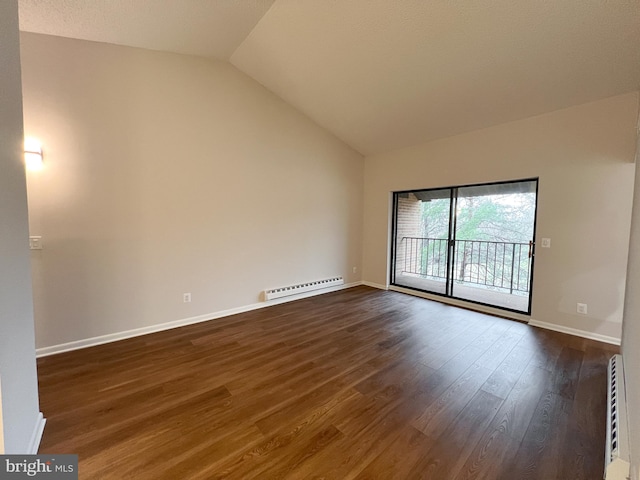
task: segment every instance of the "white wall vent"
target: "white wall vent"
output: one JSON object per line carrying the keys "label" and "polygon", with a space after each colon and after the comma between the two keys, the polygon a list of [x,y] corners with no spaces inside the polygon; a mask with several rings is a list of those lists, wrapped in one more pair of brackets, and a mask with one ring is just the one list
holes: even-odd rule
{"label": "white wall vent", "polygon": [[610,360],[608,366],[608,391],[607,416],[605,467],[605,480],[625,480],[629,478],[630,466],[628,429],[627,418],[627,404],[626,404],[623,360],[621,355],[614,355]]}
{"label": "white wall vent", "polygon": [[265,300],[270,300],[283,297],[307,292],[344,284],[344,280],[342,276],[341,276],[320,280],[283,287],[266,290],[264,291]]}

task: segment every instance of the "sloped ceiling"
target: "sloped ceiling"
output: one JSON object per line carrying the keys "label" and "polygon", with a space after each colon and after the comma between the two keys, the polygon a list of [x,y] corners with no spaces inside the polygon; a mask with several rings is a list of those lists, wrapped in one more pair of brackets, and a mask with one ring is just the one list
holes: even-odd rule
{"label": "sloped ceiling", "polygon": [[378,153],[640,89],[640,2],[636,0],[564,0],[560,1],[502,0],[280,0],[272,1],[248,0],[105,0],[97,2],[82,0],[20,0],[21,28],[27,31],[226,59],[365,155]]}
{"label": "sloped ceiling", "polygon": [[228,60],[230,56],[271,6],[275,0],[19,0],[20,29],[25,31],[100,42]]}

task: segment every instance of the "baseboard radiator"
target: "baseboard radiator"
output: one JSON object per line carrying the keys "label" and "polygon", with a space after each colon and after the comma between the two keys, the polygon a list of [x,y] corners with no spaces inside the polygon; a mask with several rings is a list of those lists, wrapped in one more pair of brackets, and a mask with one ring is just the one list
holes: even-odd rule
{"label": "baseboard radiator", "polygon": [[309,282],[271,289],[264,291],[265,300],[270,300],[293,295],[345,284],[342,276],[337,277]]}
{"label": "baseboard radiator", "polygon": [[614,355],[610,360],[608,366],[608,391],[607,416],[605,467],[605,480],[628,480],[630,471],[629,440],[627,418],[627,404],[626,404],[623,360],[621,355]]}

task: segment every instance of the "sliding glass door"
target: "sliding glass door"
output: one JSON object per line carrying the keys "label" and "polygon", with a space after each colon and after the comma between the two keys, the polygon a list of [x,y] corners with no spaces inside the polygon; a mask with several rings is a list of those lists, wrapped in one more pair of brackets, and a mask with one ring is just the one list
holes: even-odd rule
{"label": "sliding glass door", "polygon": [[537,179],[520,181],[400,192],[394,193],[394,220],[391,283],[395,285],[465,300],[524,313],[530,313],[537,189]]}

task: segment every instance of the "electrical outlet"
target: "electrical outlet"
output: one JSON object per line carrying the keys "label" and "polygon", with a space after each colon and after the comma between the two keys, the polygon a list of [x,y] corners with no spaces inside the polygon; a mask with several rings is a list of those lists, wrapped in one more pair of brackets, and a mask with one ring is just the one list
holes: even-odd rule
{"label": "electrical outlet", "polygon": [[586,315],[588,312],[587,304],[581,303],[577,303],[577,313]]}
{"label": "electrical outlet", "polygon": [[357,273],[357,267],[354,266],[352,270],[354,274]]}
{"label": "electrical outlet", "polygon": [[541,241],[541,247],[544,248],[550,248],[551,246],[551,239],[549,238],[542,238]]}
{"label": "electrical outlet", "polygon": [[184,293],[183,296],[183,302],[186,303],[190,303],[191,301],[191,293]]}

